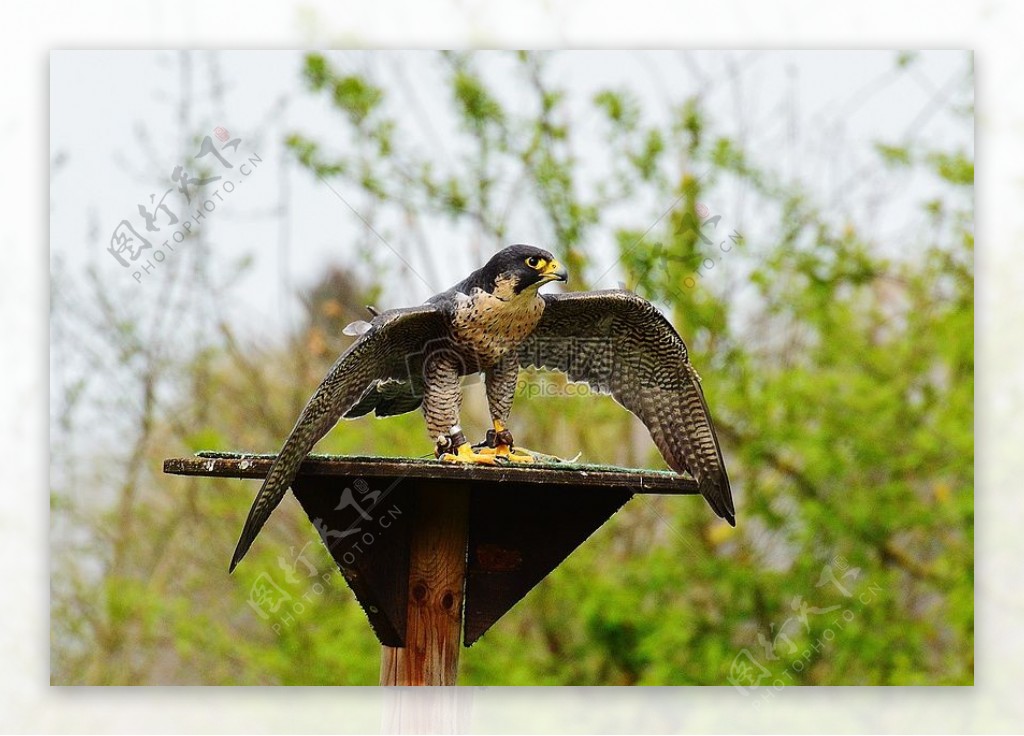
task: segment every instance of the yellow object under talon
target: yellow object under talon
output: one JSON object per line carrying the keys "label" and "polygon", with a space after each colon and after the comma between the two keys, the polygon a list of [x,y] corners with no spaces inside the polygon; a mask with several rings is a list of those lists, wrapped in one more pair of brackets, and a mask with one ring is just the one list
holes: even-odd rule
{"label": "yellow object under talon", "polygon": [[439,456],[439,459],[444,462],[451,462],[492,465],[499,465],[507,462],[504,458],[498,459],[495,455],[475,452],[467,442],[458,447],[455,453],[445,453]]}
{"label": "yellow object under talon", "polygon": [[520,449],[515,449],[507,445],[499,445],[493,448],[483,447],[477,450],[478,454],[504,458],[506,462],[517,463],[530,463],[534,462],[533,456],[529,453]]}

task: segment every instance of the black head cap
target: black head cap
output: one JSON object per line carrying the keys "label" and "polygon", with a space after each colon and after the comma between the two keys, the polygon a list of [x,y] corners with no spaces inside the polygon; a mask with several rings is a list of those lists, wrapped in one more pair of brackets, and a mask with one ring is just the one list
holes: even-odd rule
{"label": "black head cap", "polygon": [[566,281],[568,276],[566,269],[561,265],[549,251],[529,245],[518,244],[507,247],[495,254],[481,270],[480,273],[488,291],[509,290],[517,295],[529,287],[537,287],[550,281]]}

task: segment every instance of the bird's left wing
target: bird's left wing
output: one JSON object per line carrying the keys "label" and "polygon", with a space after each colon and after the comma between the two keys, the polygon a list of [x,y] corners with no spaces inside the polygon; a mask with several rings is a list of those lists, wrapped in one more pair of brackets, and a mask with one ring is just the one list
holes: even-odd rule
{"label": "bird's left wing", "polygon": [[648,301],[631,292],[619,290],[543,295],[546,303],[541,322],[519,349],[520,365],[563,371],[572,381],[584,382],[603,393],[608,393],[643,421],[667,464],[678,472],[690,471],[702,494],[716,513],[735,526],[735,508],[721,450],[697,374],[689,362],[685,345],[668,320]]}
{"label": "bird's left wing", "polygon": [[447,322],[441,308],[436,305],[425,305],[418,307],[390,310],[375,317],[366,330],[339,358],[306,405],[273,464],[251,508],[235,550],[230,567],[232,571],[248,550],[257,535],[292,483],[302,462],[314,446],[348,410],[358,403],[365,393],[380,381],[408,380],[421,363],[424,349],[433,340],[443,339],[447,334]]}

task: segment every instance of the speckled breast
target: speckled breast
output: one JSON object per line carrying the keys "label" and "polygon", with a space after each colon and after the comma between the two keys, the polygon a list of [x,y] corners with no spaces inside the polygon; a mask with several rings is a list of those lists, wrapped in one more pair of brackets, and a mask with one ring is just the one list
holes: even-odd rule
{"label": "speckled breast", "polygon": [[545,306],[544,301],[534,290],[506,300],[479,289],[474,289],[470,295],[458,295],[452,327],[452,335],[456,342],[467,350],[476,365],[471,368],[485,369],[497,363],[506,353],[517,348],[535,328],[540,320]]}

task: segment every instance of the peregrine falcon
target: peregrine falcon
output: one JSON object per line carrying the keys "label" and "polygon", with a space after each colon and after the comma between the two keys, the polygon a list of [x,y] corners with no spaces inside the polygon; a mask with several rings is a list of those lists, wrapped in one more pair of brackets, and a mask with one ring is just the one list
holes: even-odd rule
{"label": "peregrine falcon", "polygon": [[[549,252],[532,246],[514,245],[497,252],[485,265],[455,286],[429,299],[424,305],[375,313],[371,323],[355,323],[345,330],[360,336],[339,358],[306,405],[271,468],[251,508],[229,567],[233,571],[295,478],[303,459],[340,418],[354,418],[373,412],[380,418],[422,409],[437,458],[443,461],[497,465],[534,462],[533,455],[516,447],[507,424],[521,367],[563,371],[570,381],[589,384],[596,391],[609,394],[643,421],[667,464],[677,472],[690,472],[711,508],[735,527],[735,511],[723,457],[697,373],[689,362],[686,346],[667,319],[650,303],[632,292],[620,290],[551,294],[537,293],[542,284],[567,280],[567,271]],[[460,428],[461,378],[483,372],[492,425],[481,445],[471,446]]]}

